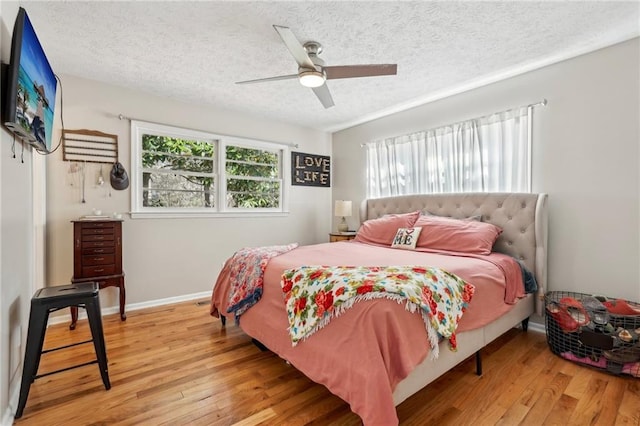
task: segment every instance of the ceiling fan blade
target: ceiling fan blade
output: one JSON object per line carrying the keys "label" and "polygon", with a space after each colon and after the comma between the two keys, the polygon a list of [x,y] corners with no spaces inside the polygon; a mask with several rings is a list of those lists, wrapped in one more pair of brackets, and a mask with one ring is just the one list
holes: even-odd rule
{"label": "ceiling fan blade", "polygon": [[318,98],[325,108],[329,108],[334,106],[334,102],[332,98],[328,88],[326,84],[321,85],[323,86],[316,87],[312,89]]}
{"label": "ceiling fan blade", "polygon": [[329,66],[323,67],[327,79],[333,79],[352,78],[376,76],[393,75],[397,75],[397,64],[372,64],[368,65],[356,65],[334,66]]}
{"label": "ceiling fan blade", "polygon": [[278,33],[286,46],[300,67],[309,68],[307,69],[316,70],[315,66],[309,57],[305,49],[288,27],[273,25],[274,28]]}
{"label": "ceiling fan blade", "polygon": [[265,82],[272,81],[282,80],[293,79],[297,79],[299,75],[295,74],[291,74],[293,75],[287,75],[271,77],[244,81],[237,82],[234,84],[248,84]]}

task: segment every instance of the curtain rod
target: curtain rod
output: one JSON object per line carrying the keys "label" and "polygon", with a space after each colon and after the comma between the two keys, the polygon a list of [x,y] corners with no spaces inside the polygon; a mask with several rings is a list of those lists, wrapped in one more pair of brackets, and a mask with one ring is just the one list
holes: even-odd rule
{"label": "curtain rod", "polygon": [[[534,103],[526,105],[527,108],[532,108],[540,106],[545,106],[549,103],[545,97],[541,101]],[[469,120],[463,120],[458,122],[446,125],[440,126],[437,128],[451,126],[455,124],[463,122]],[[474,119],[479,119],[500,113],[501,112],[496,112],[498,113],[493,113],[483,116],[475,118]],[[362,143],[361,142],[360,147],[366,147],[368,143]],[[514,107],[504,111],[507,111],[514,109],[519,107]]]}
{"label": "curtain rod", "polygon": [[546,106],[548,102],[546,98],[543,98],[542,100],[536,103],[530,104],[526,106],[528,107],[533,107],[542,106]]}
{"label": "curtain rod", "polygon": [[[185,128],[181,126],[173,126],[169,124],[151,121],[143,119],[139,119],[126,116],[122,114],[118,114],[116,117],[120,120],[138,121],[165,126],[168,126]],[[299,146],[298,144],[281,142],[275,141],[265,140],[261,140],[253,138],[246,138],[244,139],[252,139],[265,142],[286,146],[293,148],[298,148]],[[195,129],[186,129],[189,130],[193,130],[205,133],[214,134],[210,131]],[[224,135],[220,134],[220,136],[226,136],[240,138],[244,138],[239,136]]]}

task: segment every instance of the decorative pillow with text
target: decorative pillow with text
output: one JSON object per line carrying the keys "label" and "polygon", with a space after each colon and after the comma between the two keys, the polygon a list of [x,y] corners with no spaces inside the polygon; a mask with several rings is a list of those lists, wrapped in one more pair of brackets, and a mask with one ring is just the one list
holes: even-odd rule
{"label": "decorative pillow with text", "polygon": [[399,228],[397,231],[391,246],[393,248],[397,248],[409,250],[414,250],[416,246],[422,228],[418,227],[414,227],[412,228]]}

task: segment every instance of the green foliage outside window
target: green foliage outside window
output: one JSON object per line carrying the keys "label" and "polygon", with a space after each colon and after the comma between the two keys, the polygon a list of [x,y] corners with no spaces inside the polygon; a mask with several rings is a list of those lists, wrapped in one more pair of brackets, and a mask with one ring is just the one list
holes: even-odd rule
{"label": "green foliage outside window", "polygon": [[[156,135],[144,134],[142,138],[143,196],[143,207],[195,207],[214,208],[216,199],[216,147],[215,142],[174,138]],[[261,149],[230,146],[225,149],[226,201],[227,207],[244,208],[276,208],[280,206],[280,186],[279,155],[275,152]]]}
{"label": "green foliage outside window", "polygon": [[252,208],[273,208],[279,206],[280,192],[279,169],[279,161],[277,153],[265,150],[227,145],[225,155],[225,168],[227,179],[227,205],[231,207]]}

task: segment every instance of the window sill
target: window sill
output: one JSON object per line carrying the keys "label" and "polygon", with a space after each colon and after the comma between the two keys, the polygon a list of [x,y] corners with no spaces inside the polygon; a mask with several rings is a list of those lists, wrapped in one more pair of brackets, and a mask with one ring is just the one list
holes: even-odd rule
{"label": "window sill", "polygon": [[133,219],[183,219],[206,218],[241,218],[270,217],[284,217],[289,215],[289,212],[275,211],[271,212],[267,211],[255,212],[250,212],[245,211],[241,212],[129,212],[130,217]]}

